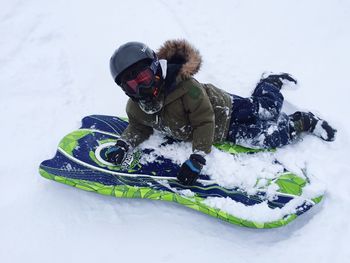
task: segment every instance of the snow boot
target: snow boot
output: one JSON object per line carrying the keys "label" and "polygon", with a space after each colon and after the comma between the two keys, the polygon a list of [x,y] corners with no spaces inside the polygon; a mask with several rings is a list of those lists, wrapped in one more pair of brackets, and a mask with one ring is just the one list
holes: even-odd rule
{"label": "snow boot", "polygon": [[299,111],[289,115],[290,119],[290,133],[292,137],[294,137],[299,134],[303,132],[308,132],[326,141],[334,141],[337,130],[331,127],[328,122],[319,118],[310,112],[301,112]]}
{"label": "snow boot", "polygon": [[262,74],[262,76],[260,82],[265,82],[270,83],[276,87],[281,90],[282,86],[288,82],[289,82],[295,85],[296,83],[297,85],[297,80],[289,74],[288,73],[272,74],[270,72],[266,72]]}

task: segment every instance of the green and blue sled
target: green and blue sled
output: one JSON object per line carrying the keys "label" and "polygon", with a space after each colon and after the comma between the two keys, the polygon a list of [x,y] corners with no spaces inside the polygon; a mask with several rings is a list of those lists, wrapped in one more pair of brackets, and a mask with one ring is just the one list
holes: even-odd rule
{"label": "green and blue sled", "polygon": [[[141,155],[149,153],[147,149],[140,149],[130,153],[122,164],[117,166],[105,161],[104,152],[115,143],[128,124],[126,120],[116,117],[100,115],[92,115],[84,118],[80,129],[72,132],[63,138],[59,144],[55,158],[41,162],[39,170],[41,175],[46,178],[85,190],[111,196],[126,198],[146,198],[154,200],[161,200],[174,202],[237,225],[254,228],[273,228],[286,225],[321,201],[322,195],[310,199],[306,199],[292,212],[282,216],[277,220],[266,222],[255,222],[236,216],[232,213],[210,206],[204,201],[211,197],[227,198],[247,206],[253,206],[266,201],[270,209],[281,209],[294,199],[302,196],[303,190],[308,184],[307,180],[286,170],[273,180],[279,189],[273,199],[267,197],[266,189],[259,189],[255,194],[250,195],[245,191],[237,187],[228,189],[221,186],[210,180],[209,176],[203,175],[194,186],[184,186],[175,178],[179,166],[168,159],[160,157],[154,162],[144,164],[140,162]],[[234,154],[256,152],[254,150],[227,143],[214,146],[224,151]],[[188,196],[188,189],[192,194]]]}

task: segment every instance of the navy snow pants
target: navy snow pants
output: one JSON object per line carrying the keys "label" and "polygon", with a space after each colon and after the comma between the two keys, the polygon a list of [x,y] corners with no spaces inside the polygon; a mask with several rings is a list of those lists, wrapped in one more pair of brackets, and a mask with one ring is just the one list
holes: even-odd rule
{"label": "navy snow pants", "polygon": [[280,91],[280,89],[268,81],[260,80],[250,98],[243,98],[236,95],[232,95],[232,111],[229,130],[227,140],[236,144],[252,148],[274,148],[283,146],[291,142],[291,139],[289,123],[289,118],[287,114],[281,112],[284,98]]}

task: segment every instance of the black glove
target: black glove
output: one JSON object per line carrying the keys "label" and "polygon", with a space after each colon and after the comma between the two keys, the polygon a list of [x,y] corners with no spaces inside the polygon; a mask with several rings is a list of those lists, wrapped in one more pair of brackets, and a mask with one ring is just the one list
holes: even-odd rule
{"label": "black glove", "polygon": [[122,140],[118,140],[116,144],[108,149],[105,153],[105,156],[108,162],[113,163],[118,165],[122,163],[124,160],[126,156],[126,152],[127,152],[129,148],[128,144],[124,141]]}
{"label": "black glove", "polygon": [[283,84],[283,80],[287,80],[288,81],[293,82],[296,84],[297,84],[297,80],[293,78],[290,74],[286,73],[282,73],[280,74],[276,74],[270,75],[265,78],[262,78],[260,82],[267,82],[272,84],[280,89],[282,88]]}
{"label": "black glove", "polygon": [[190,158],[185,162],[182,165],[177,176],[177,178],[182,184],[187,185],[193,185],[196,181],[198,178],[203,167],[206,163],[205,159],[202,155],[198,154],[191,154]]}

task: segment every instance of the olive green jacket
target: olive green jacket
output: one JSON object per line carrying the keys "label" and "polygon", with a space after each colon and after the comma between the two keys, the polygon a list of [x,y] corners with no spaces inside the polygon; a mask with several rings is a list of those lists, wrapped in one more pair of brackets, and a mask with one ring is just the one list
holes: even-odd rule
{"label": "olive green jacket", "polygon": [[170,94],[165,97],[164,105],[160,112],[153,114],[145,114],[139,107],[137,103],[130,99],[127,104],[126,110],[129,120],[129,125],[120,137],[134,147],[148,139],[155,129],[172,138],[184,141],[192,141],[193,151],[201,151],[209,153],[214,142],[224,141],[227,135],[229,126],[232,103],[231,98],[228,93],[215,87],[210,84],[201,84],[191,76],[198,71],[200,66],[201,60],[198,50],[194,49],[189,43],[183,40],[172,40],[165,43],[158,53],[159,59],[166,59],[171,62],[172,57],[184,55],[183,64],[176,78],[176,88]]}

